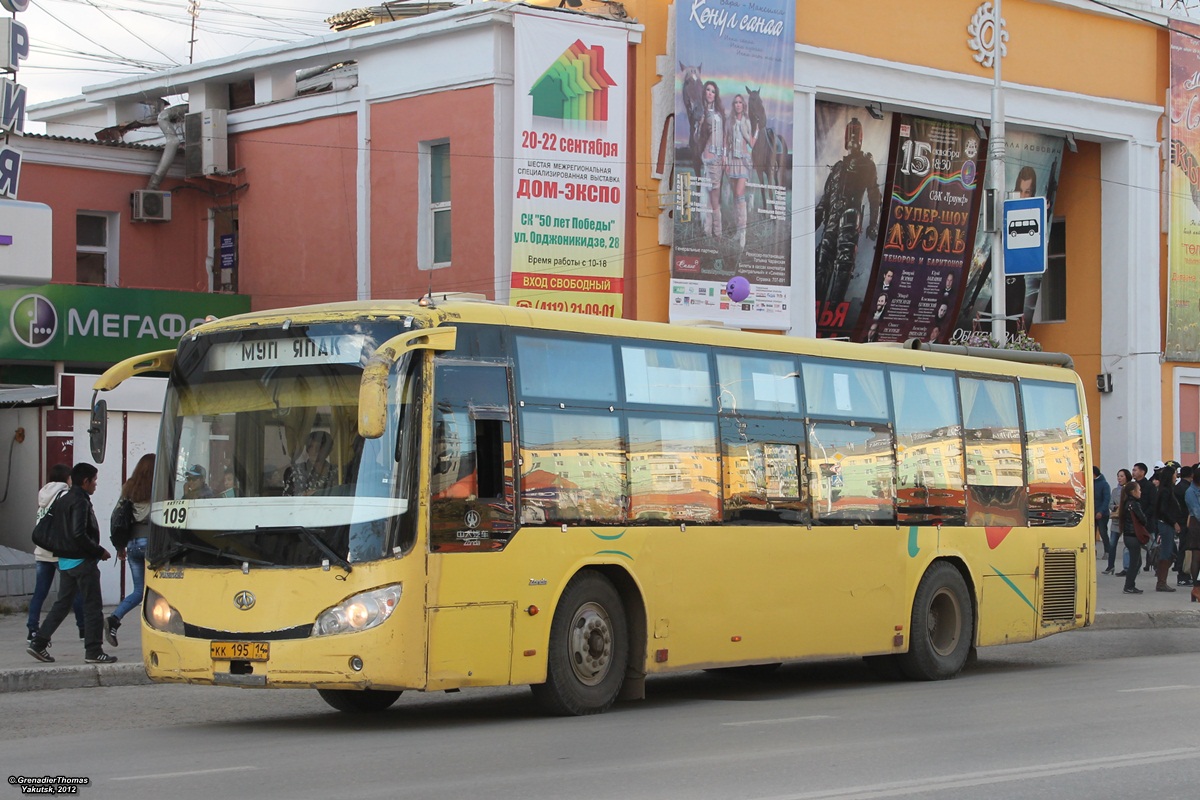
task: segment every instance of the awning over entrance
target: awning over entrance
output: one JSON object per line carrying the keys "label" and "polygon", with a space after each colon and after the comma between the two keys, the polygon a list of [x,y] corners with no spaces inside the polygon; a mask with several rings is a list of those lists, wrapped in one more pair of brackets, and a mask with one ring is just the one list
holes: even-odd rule
{"label": "awning over entrance", "polygon": [[58,392],[56,386],[31,386],[0,389],[0,407],[18,407],[52,405],[56,400]]}

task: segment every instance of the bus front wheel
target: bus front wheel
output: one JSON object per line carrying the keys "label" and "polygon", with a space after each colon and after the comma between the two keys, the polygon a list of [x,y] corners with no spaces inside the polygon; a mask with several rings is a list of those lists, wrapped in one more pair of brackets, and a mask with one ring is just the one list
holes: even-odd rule
{"label": "bus front wheel", "polygon": [[945,562],[933,564],[922,579],[915,596],[911,617],[909,652],[899,656],[899,665],[906,676],[913,680],[940,680],[954,677],[961,671],[971,650],[974,624],[972,604],[965,581],[957,569]]}
{"label": "bus front wheel", "polygon": [[546,683],[532,686],[536,701],[550,713],[564,716],[596,714],[607,710],[616,700],[622,685],[629,655],[628,630],[623,603],[614,586],[599,573],[589,570],[578,574],[567,587],[558,605],[551,625]]}
{"label": "bus front wheel", "polygon": [[356,714],[375,713],[384,711],[396,702],[401,695],[401,691],[371,690],[337,690],[317,689],[318,693],[325,702],[335,709],[343,712]]}

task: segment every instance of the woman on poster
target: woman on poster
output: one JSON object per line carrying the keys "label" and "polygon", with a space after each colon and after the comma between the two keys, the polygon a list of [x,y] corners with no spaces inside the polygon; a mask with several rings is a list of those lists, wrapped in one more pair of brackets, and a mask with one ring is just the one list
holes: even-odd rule
{"label": "woman on poster", "polygon": [[703,177],[708,183],[708,198],[711,214],[702,214],[705,235],[723,236],[721,201],[722,180],[725,164],[725,114],[717,85],[712,80],[704,82],[704,114],[701,133],[702,148],[701,159],[703,170]]}
{"label": "woman on poster", "polygon": [[745,249],[747,221],[747,199],[745,193],[746,185],[752,166],[752,151],[756,140],[747,111],[746,99],[740,94],[736,94],[732,102],[732,113],[728,124],[726,176],[730,181],[734,196],[736,222],[739,249]]}

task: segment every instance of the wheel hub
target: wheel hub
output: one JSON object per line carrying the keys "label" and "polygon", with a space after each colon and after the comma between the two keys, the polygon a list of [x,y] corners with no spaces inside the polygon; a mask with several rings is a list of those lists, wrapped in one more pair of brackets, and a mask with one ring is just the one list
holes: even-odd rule
{"label": "wheel hub", "polygon": [[600,606],[594,603],[588,603],[581,607],[575,614],[571,624],[571,635],[570,648],[572,668],[578,680],[586,685],[593,686],[603,681],[611,665],[613,635],[611,621],[606,611]]}

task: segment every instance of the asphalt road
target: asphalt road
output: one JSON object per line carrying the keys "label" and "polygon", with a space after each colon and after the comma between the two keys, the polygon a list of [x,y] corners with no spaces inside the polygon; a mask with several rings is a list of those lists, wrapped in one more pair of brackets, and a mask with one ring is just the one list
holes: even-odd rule
{"label": "asphalt road", "polygon": [[1085,631],[1029,644],[983,650],[979,661],[956,680],[938,683],[882,683],[857,660],[785,667],[769,679],[747,682],[698,673],[650,679],[647,701],[622,704],[598,718],[558,719],[538,715],[525,688],[405,695],[389,712],[372,718],[346,716],[326,707],[314,692],[153,685],[0,694],[0,751],[8,784],[0,799],[22,796],[12,779],[50,775],[89,779],[78,795],[95,798],[570,798],[744,798],[748,800],[814,800],[818,798],[1011,798],[1194,797],[1200,782],[1200,738],[1195,736],[1200,685],[1200,636],[1193,628],[1137,631]]}

